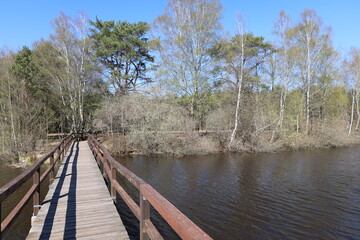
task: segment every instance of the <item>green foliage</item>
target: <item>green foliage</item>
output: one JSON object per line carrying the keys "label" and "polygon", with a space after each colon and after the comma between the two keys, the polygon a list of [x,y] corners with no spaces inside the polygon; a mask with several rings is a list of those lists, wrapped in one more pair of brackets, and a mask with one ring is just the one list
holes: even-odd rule
{"label": "green foliage", "polygon": [[331,119],[339,119],[343,118],[347,116],[347,106],[349,105],[349,101],[348,96],[346,90],[343,86],[335,86],[330,89],[330,92],[325,104],[326,108],[326,115]]}
{"label": "green foliage", "polygon": [[[131,23],[124,21],[90,21],[91,29],[85,16],[73,19],[62,13],[54,21],[54,32],[49,41],[42,40],[34,44],[33,51],[26,47],[17,53],[0,51],[0,148],[16,151],[30,151],[36,139],[44,137],[47,132],[97,130],[106,132],[112,136],[121,135],[121,146],[145,153],[192,153],[228,149],[230,137],[234,140],[234,150],[257,150],[286,147],[295,148],[297,144],[314,147],[319,139],[327,144],[336,140],[337,136],[348,136],[348,126],[354,125],[353,135],[360,125],[360,50],[353,49],[339,68],[339,55],[332,46],[330,29],[324,28],[314,10],[304,10],[299,22],[293,24],[284,11],[275,23],[277,42],[269,43],[263,37],[243,32],[239,21],[239,33],[228,37],[221,37],[221,21],[222,7],[219,0],[170,0],[163,15],[157,17],[153,24],[153,32],[157,38],[151,42],[147,37],[150,26],[146,22]],[[137,91],[139,87],[152,81],[148,74],[156,65],[158,85],[153,88],[142,88],[145,92]],[[160,60],[155,61],[151,51],[156,50]],[[234,127],[236,121],[239,127]]]}
{"label": "green foliage", "polygon": [[[264,58],[274,51],[273,46],[269,43],[264,41],[264,37],[260,36],[255,36],[251,33],[247,33],[242,36],[238,34],[228,40],[225,39],[220,42],[211,49],[209,51],[212,56],[220,61],[224,61],[225,63],[223,69],[233,76],[237,82],[239,77],[242,66],[244,63],[244,72],[249,75],[255,69],[264,63]],[[244,45],[242,50],[242,41],[244,41]],[[243,63],[241,57],[243,55]]]}
{"label": "green foliage", "polygon": [[296,129],[297,125],[297,121],[298,119],[302,119],[303,109],[303,103],[302,105],[303,99],[303,94],[301,89],[294,89],[293,91],[289,92],[287,99],[286,112],[286,119],[287,129],[290,129],[292,133],[298,129]]}
{"label": "green foliage", "polygon": [[179,97],[175,97],[175,102],[186,109],[190,109],[191,107],[191,101],[195,101],[196,103],[193,109],[193,113],[192,117],[197,120],[195,128],[199,130],[205,129],[206,125],[206,116],[207,116],[209,112],[213,110],[219,106],[219,101],[216,96],[213,93],[204,91],[196,94],[194,96],[190,96],[186,95]]}
{"label": "green foliage", "polygon": [[209,55],[208,50],[216,43],[220,36],[221,24],[220,20],[221,16],[222,6],[218,0],[170,0],[167,5],[163,14],[155,19],[153,31],[161,41],[158,50],[161,60],[158,73],[161,82],[169,92],[173,94],[189,113],[187,114],[195,120],[194,129],[199,129],[203,124],[204,115],[211,109],[208,98],[216,84],[212,84],[217,80],[213,73],[214,59]]}
{"label": "green foliage", "polygon": [[32,58],[32,52],[27,48],[25,48],[16,55],[10,52],[5,53],[0,59],[0,88],[1,92],[0,97],[0,141],[3,152],[9,151],[17,156],[22,152],[26,152],[34,150],[36,140],[45,136],[47,131],[46,124],[47,119],[46,112],[46,103],[42,101],[40,91],[35,87],[40,85],[41,76]]}
{"label": "green foliage", "polygon": [[99,59],[109,70],[111,82],[119,94],[127,94],[131,91],[135,91],[137,86],[151,81],[150,77],[145,76],[148,70],[148,64],[154,62],[154,57],[150,55],[149,51],[151,44],[145,36],[149,28],[148,24],[144,22],[135,23],[108,21],[102,21],[97,18],[95,22],[91,21],[90,22],[93,27],[91,30],[91,37],[95,42],[96,54]]}
{"label": "green foliage", "polygon": [[17,78],[25,82],[25,86],[33,97],[37,98],[41,98],[44,92],[45,84],[43,84],[42,79],[43,75],[40,70],[35,61],[34,62],[34,57],[32,52],[29,48],[25,46],[16,56],[13,64],[11,68],[11,73]]}
{"label": "green foliage", "polygon": [[273,49],[272,45],[269,43],[264,41],[264,37],[260,36],[254,36],[254,35],[250,33],[246,33],[244,37],[244,53],[241,52],[241,45],[242,37],[238,34],[233,37],[230,41],[226,47],[225,45],[224,57],[226,58],[227,56],[232,58],[239,54],[244,54],[245,58],[245,61],[249,61],[250,59],[255,57],[259,57],[262,59],[272,51]]}

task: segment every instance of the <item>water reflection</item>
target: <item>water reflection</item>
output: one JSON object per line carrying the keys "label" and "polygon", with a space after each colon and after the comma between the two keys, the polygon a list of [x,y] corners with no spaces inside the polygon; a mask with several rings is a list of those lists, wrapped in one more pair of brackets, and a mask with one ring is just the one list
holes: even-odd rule
{"label": "water reflection", "polygon": [[[149,183],[186,215],[215,239],[360,239],[360,145],[350,148],[268,154],[219,154],[204,156],[196,156],[183,158],[173,157],[145,157],[121,158],[120,162]],[[30,227],[31,203],[4,235],[4,239],[24,239]],[[2,185],[22,172],[22,169],[17,169],[1,166],[0,171],[0,181]],[[3,218],[26,191],[28,186],[26,183],[21,193],[12,195],[2,206]],[[135,217],[131,218],[130,212],[125,210],[122,213],[130,227],[132,239],[138,239],[138,225]],[[161,220],[155,212],[153,220],[165,235],[165,239],[177,239],[176,235]],[[46,183],[42,187],[42,194],[45,194]]]}
{"label": "water reflection", "polygon": [[[25,206],[21,212],[3,233],[1,236],[1,239],[17,240],[21,240],[26,238],[30,229],[31,225],[31,219],[33,208],[32,200],[30,200]],[[24,196],[32,185],[32,177],[27,181],[22,186],[3,201],[1,205],[1,219],[4,220],[7,215],[13,210],[16,205]],[[14,168],[7,165],[0,165],[0,185],[2,186],[20,174],[26,169],[23,168]],[[47,177],[41,185],[40,188],[40,200],[43,200],[47,192],[49,184]],[[47,166],[43,166],[41,169],[41,174],[44,172]]]}
{"label": "water reflection", "polygon": [[[138,157],[121,159],[120,162],[148,182],[191,219],[215,239],[272,239],[276,238],[287,239],[311,238],[328,239],[348,238],[353,239],[360,238],[360,146],[350,148],[294,152],[287,152],[272,154],[222,154],[181,158],[171,157]],[[172,239],[176,237],[170,233],[165,239]]]}

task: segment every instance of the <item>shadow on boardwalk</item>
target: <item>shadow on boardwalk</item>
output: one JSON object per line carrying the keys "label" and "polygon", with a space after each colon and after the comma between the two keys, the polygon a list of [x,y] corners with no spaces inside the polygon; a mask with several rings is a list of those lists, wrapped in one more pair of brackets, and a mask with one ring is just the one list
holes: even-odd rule
{"label": "shadow on boardwalk", "polygon": [[[76,197],[77,175],[77,163],[79,152],[79,142],[75,142],[72,146],[64,164],[63,168],[62,173],[59,177],[59,181],[53,194],[52,199],[44,202],[43,204],[50,203],[49,209],[47,214],[45,220],[41,234],[39,239],[49,239],[51,234],[54,222],[56,212],[59,200],[60,199],[67,196],[68,197],[66,213],[66,217],[64,229],[64,238],[74,239],[76,235]],[[65,178],[71,176],[70,185],[68,193],[61,195],[62,188],[64,184]],[[71,174],[67,174],[68,167],[71,163]]]}

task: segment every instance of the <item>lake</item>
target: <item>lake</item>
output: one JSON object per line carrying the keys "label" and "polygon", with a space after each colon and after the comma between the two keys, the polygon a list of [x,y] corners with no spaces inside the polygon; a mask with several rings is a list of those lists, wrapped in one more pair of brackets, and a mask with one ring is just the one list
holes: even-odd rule
{"label": "lake", "polygon": [[[360,239],[360,145],[346,148],[264,154],[218,154],[202,156],[180,157],[146,157],[140,156],[119,158],[121,163],[153,186],[159,192],[214,239],[355,239]],[[4,235],[4,239],[24,239],[30,227],[31,203]],[[138,238],[138,222],[120,200],[118,208],[132,240]],[[159,228],[165,239],[179,239],[155,212],[152,219]],[[24,170],[1,166],[0,171],[0,185],[4,184]],[[3,203],[2,208],[3,217],[15,203],[18,194],[16,192],[10,199]],[[41,186],[45,190],[47,185]]]}
{"label": "lake", "polygon": [[[122,164],[149,183],[180,210],[198,225],[214,239],[337,239],[360,239],[360,145],[347,148],[275,153],[271,154],[220,154],[203,156],[181,157],[129,157],[118,159]],[[166,239],[178,239],[156,215],[154,220],[162,229]],[[137,229],[130,227],[130,232],[133,239],[138,238]]]}

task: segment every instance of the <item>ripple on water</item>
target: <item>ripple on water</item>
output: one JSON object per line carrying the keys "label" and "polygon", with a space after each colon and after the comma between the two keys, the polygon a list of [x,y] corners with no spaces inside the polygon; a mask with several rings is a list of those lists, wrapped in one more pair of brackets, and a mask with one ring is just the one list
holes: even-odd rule
{"label": "ripple on water", "polygon": [[[179,158],[156,158],[156,162],[149,158],[143,158],[126,162],[128,167],[150,184],[168,199],[211,236],[215,239],[335,239],[343,238],[352,239],[360,239],[360,165],[360,146],[343,149],[336,149],[270,154],[220,154]],[[172,235],[168,235],[165,239],[172,239]]]}

